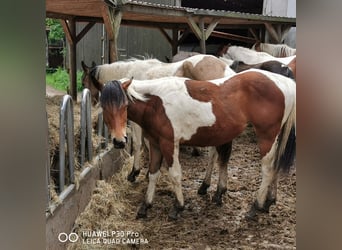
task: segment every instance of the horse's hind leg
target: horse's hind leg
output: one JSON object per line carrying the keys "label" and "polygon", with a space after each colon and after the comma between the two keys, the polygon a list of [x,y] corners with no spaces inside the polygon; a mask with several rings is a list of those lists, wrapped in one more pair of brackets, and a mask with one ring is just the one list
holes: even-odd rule
{"label": "horse's hind leg", "polygon": [[184,197],[183,197],[181,181],[182,179],[182,173],[181,166],[179,160],[179,147],[178,145],[174,147],[173,158],[171,167],[169,167],[169,177],[175,193],[176,197],[176,202],[173,208],[170,210],[169,215],[169,219],[175,220],[178,218],[178,214],[182,211],[184,210]]}
{"label": "horse's hind leg", "polygon": [[264,212],[268,213],[271,205],[275,204],[277,192],[277,172],[273,164],[273,159],[272,155],[274,154],[275,146],[275,142],[271,149],[262,159],[262,181],[256,195],[256,199],[252,205],[250,210],[246,216],[249,219],[255,219],[257,211]]}
{"label": "horse's hind leg", "polygon": [[198,188],[198,193],[199,195],[203,195],[207,194],[207,190],[210,186],[211,182],[212,171],[215,163],[216,163],[218,156],[217,152],[215,147],[210,147],[209,150],[209,160],[208,165],[206,169],[206,174],[204,179],[199,189]]}
{"label": "horse's hind leg", "polygon": [[133,122],[131,122],[131,128],[133,141],[132,146],[133,148],[133,152],[132,152],[134,159],[133,167],[130,173],[127,177],[128,181],[133,182],[135,182],[137,176],[139,175],[140,171],[140,159],[142,140],[142,130],[140,126]]}
{"label": "horse's hind leg", "polygon": [[217,205],[222,205],[222,195],[226,193],[227,189],[227,178],[228,174],[227,169],[227,165],[231,154],[232,146],[232,142],[228,143],[220,146],[216,148],[218,154],[219,174],[219,181],[217,186],[217,190],[215,194],[212,199]]}

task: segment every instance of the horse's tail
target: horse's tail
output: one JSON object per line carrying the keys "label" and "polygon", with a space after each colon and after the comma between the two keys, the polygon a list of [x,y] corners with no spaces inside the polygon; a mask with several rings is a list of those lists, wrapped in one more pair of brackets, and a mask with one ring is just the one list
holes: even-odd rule
{"label": "horse's tail", "polygon": [[289,105],[292,105],[287,119],[283,125],[277,139],[277,145],[275,154],[274,165],[277,171],[288,172],[290,168],[294,162],[296,150],[296,102],[294,97],[294,101]]}

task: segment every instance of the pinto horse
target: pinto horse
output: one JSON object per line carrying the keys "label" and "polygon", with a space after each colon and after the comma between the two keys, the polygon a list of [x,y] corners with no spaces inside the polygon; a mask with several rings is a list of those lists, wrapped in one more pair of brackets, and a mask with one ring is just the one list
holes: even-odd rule
{"label": "pinto horse", "polygon": [[[163,157],[168,165],[169,177],[176,196],[175,206],[171,208],[169,215],[170,219],[177,219],[178,215],[184,208],[184,201],[181,183],[182,173],[179,158],[179,148],[180,144],[195,146],[212,146],[216,148],[219,171],[219,179],[216,192],[213,199],[218,205],[222,204],[222,196],[227,190],[227,164],[229,160],[232,147],[232,140],[244,131],[245,127],[250,123],[254,126],[262,159],[262,180],[261,185],[256,195],[256,199],[247,215],[248,218],[255,219],[258,211],[268,212],[271,205],[276,202],[277,186],[277,173],[282,170],[287,171],[293,162],[295,153],[296,87],[293,80],[280,75],[261,70],[251,69],[227,78],[219,79],[212,81],[196,81],[185,78],[173,77],[141,81],[131,79],[123,82],[117,81],[111,81],[102,86],[100,102],[103,109],[104,119],[111,133],[115,147],[124,148],[126,141],[126,124],[127,118],[139,124],[145,132],[150,144],[149,181],[145,200],[138,210],[137,218],[146,217],[148,209],[152,206],[153,199]],[[200,189],[206,190],[209,186],[205,179]]]}
{"label": "pinto horse", "polygon": [[271,60],[273,61],[267,61],[262,63],[254,64],[246,64],[240,61],[234,61],[230,66],[236,73],[241,72],[252,68],[264,70],[283,75],[290,78],[295,79],[294,73],[289,65],[286,65],[281,63],[277,61]]}
{"label": "pinto horse", "polygon": [[[125,61],[120,61],[112,63],[89,67],[83,62],[82,63],[83,70],[82,83],[84,87],[89,88],[92,96],[93,103],[97,102],[100,90],[105,82],[116,79],[131,77],[138,80],[152,79],[169,76],[178,76],[185,77],[197,80],[208,80],[220,78],[235,74],[235,72],[226,64],[214,56],[199,54],[174,63],[165,63],[155,59],[140,60],[136,59]],[[142,129],[134,123],[131,124],[132,129],[134,162],[132,170],[128,177],[129,181],[134,182],[140,171],[140,164],[139,164],[142,141]],[[209,162],[209,168],[212,168],[212,159]]]}
{"label": "pinto horse", "polygon": [[265,52],[260,52],[247,48],[240,46],[228,46],[226,53],[221,57],[227,58],[233,60],[241,61],[247,64],[255,64],[274,60],[282,63],[286,65],[290,63],[296,56],[296,55],[280,58],[272,56],[269,54]]}
{"label": "pinto horse", "polygon": [[286,57],[296,55],[296,49],[292,48],[285,44],[274,44],[257,42],[257,43],[254,44],[251,49],[257,51],[261,52],[265,52],[275,57]]}

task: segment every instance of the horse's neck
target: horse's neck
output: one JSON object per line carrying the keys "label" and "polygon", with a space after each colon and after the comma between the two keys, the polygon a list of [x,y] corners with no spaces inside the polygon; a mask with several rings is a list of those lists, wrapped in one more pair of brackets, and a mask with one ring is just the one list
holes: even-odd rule
{"label": "horse's neck", "polygon": [[128,119],[138,124],[139,126],[143,127],[144,112],[147,106],[147,102],[139,101],[141,100],[136,100],[132,101],[130,100],[129,102],[127,111]]}

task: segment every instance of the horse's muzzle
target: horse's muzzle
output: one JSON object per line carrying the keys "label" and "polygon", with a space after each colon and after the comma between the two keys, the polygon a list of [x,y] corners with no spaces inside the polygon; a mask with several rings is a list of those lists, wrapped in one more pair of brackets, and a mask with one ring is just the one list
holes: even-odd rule
{"label": "horse's muzzle", "polygon": [[124,148],[127,141],[127,137],[125,135],[125,141],[119,141],[114,138],[113,137],[113,142],[114,148],[120,149]]}

